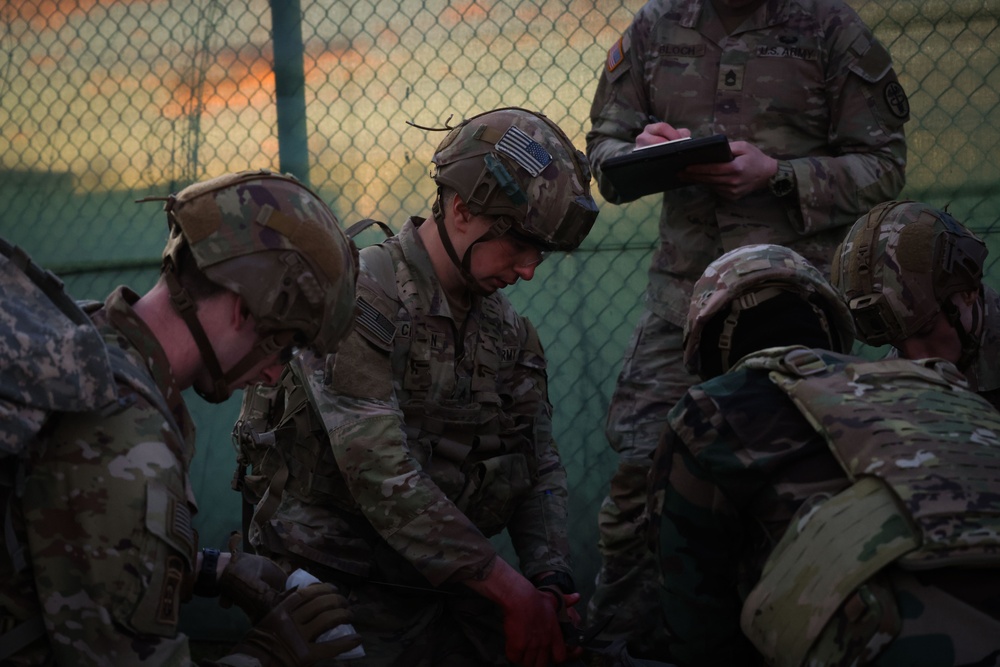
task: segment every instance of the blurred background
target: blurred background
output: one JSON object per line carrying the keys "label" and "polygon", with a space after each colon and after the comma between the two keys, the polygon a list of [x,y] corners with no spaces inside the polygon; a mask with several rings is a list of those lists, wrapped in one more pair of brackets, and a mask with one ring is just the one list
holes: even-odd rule
{"label": "blurred background", "polygon": [[[143,292],[155,283],[166,229],[161,203],[135,203],[141,196],[173,193],[194,181],[243,168],[289,171],[316,188],[345,225],[372,216],[398,230],[408,215],[427,215],[434,190],[428,168],[433,149],[444,135],[410,127],[406,121],[437,128],[498,106],[521,106],[545,112],[583,149],[590,104],[607,50],[627,26],[642,0],[340,0],[0,0],[0,234],[27,249],[39,263],[61,276],[76,299],[102,299],[119,283]],[[530,283],[520,283],[506,293],[537,326],[548,353],[556,436],[570,479],[572,547],[578,585],[588,598],[598,566],[596,513],[615,464],[602,432],[607,405],[639,307],[656,231],[660,199],[649,197],[620,207],[603,203],[596,227],[578,251],[549,258]],[[907,183],[902,196],[946,208],[990,245],[986,282],[1000,287],[999,247],[993,231],[1000,218],[997,147],[1000,140],[1000,0],[849,0],[890,51],[911,105]],[[240,522],[240,497],[229,487],[236,460],[230,438],[240,396],[215,409],[191,394],[188,398],[200,431],[191,480],[201,509],[195,520],[202,546],[223,547]],[[246,626],[239,613],[220,611],[214,602],[194,603],[185,613],[183,629],[195,639],[229,641]],[[379,232],[365,232],[358,244],[377,242]]]}

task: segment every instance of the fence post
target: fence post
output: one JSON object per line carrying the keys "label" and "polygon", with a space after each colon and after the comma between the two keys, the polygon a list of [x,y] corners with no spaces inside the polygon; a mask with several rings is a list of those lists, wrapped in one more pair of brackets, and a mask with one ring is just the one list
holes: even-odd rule
{"label": "fence post", "polygon": [[304,63],[304,49],[302,34],[300,0],[269,0],[272,17],[272,31],[279,154],[279,169],[285,173],[291,173],[305,184],[309,185],[309,161],[306,119]]}

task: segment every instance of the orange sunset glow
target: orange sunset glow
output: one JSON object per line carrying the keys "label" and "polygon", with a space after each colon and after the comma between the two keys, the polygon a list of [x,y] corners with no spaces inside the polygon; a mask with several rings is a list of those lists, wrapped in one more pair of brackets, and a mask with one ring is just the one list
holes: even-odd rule
{"label": "orange sunset glow", "polygon": [[[79,190],[148,187],[158,183],[198,178],[243,164],[276,168],[278,152],[270,10],[265,0],[242,4],[47,0],[8,3],[2,13],[11,60],[8,76],[2,81],[4,134],[0,141],[4,169],[71,172]],[[495,106],[518,105],[538,108],[557,118],[572,116],[566,130],[581,142],[589,95],[605,51],[594,33],[611,42],[607,16],[618,17],[617,35],[636,9],[605,1],[417,2],[416,1],[334,4],[303,3],[304,67],[313,182],[336,184],[356,209],[375,210],[402,178],[408,190],[422,181],[431,150],[440,137],[409,128],[404,121],[435,125]]]}

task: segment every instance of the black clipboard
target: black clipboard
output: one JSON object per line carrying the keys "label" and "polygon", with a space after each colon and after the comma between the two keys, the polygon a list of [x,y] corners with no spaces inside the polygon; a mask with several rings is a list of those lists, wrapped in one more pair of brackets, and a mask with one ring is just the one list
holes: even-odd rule
{"label": "black clipboard", "polygon": [[727,137],[721,133],[707,137],[675,140],[635,149],[629,153],[607,159],[602,166],[602,171],[623,201],[630,201],[649,194],[660,192],[691,184],[680,181],[676,175],[678,171],[689,165],[732,161],[733,157]]}

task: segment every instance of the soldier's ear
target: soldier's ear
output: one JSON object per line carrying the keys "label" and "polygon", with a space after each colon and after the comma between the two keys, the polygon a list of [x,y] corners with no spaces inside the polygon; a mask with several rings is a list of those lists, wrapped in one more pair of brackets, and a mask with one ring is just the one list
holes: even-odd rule
{"label": "soldier's ear", "polygon": [[456,194],[447,205],[452,214],[452,217],[455,222],[456,226],[467,226],[473,215],[467,204],[463,201],[461,197]]}
{"label": "soldier's ear", "polygon": [[254,325],[253,317],[242,296],[233,292],[228,293],[233,297],[228,301],[232,302],[228,306],[230,310],[230,320],[234,329],[238,331],[249,324],[252,328]]}
{"label": "soldier's ear", "polygon": [[958,293],[962,301],[966,306],[970,306],[979,300],[980,296],[980,290],[971,290]]}

